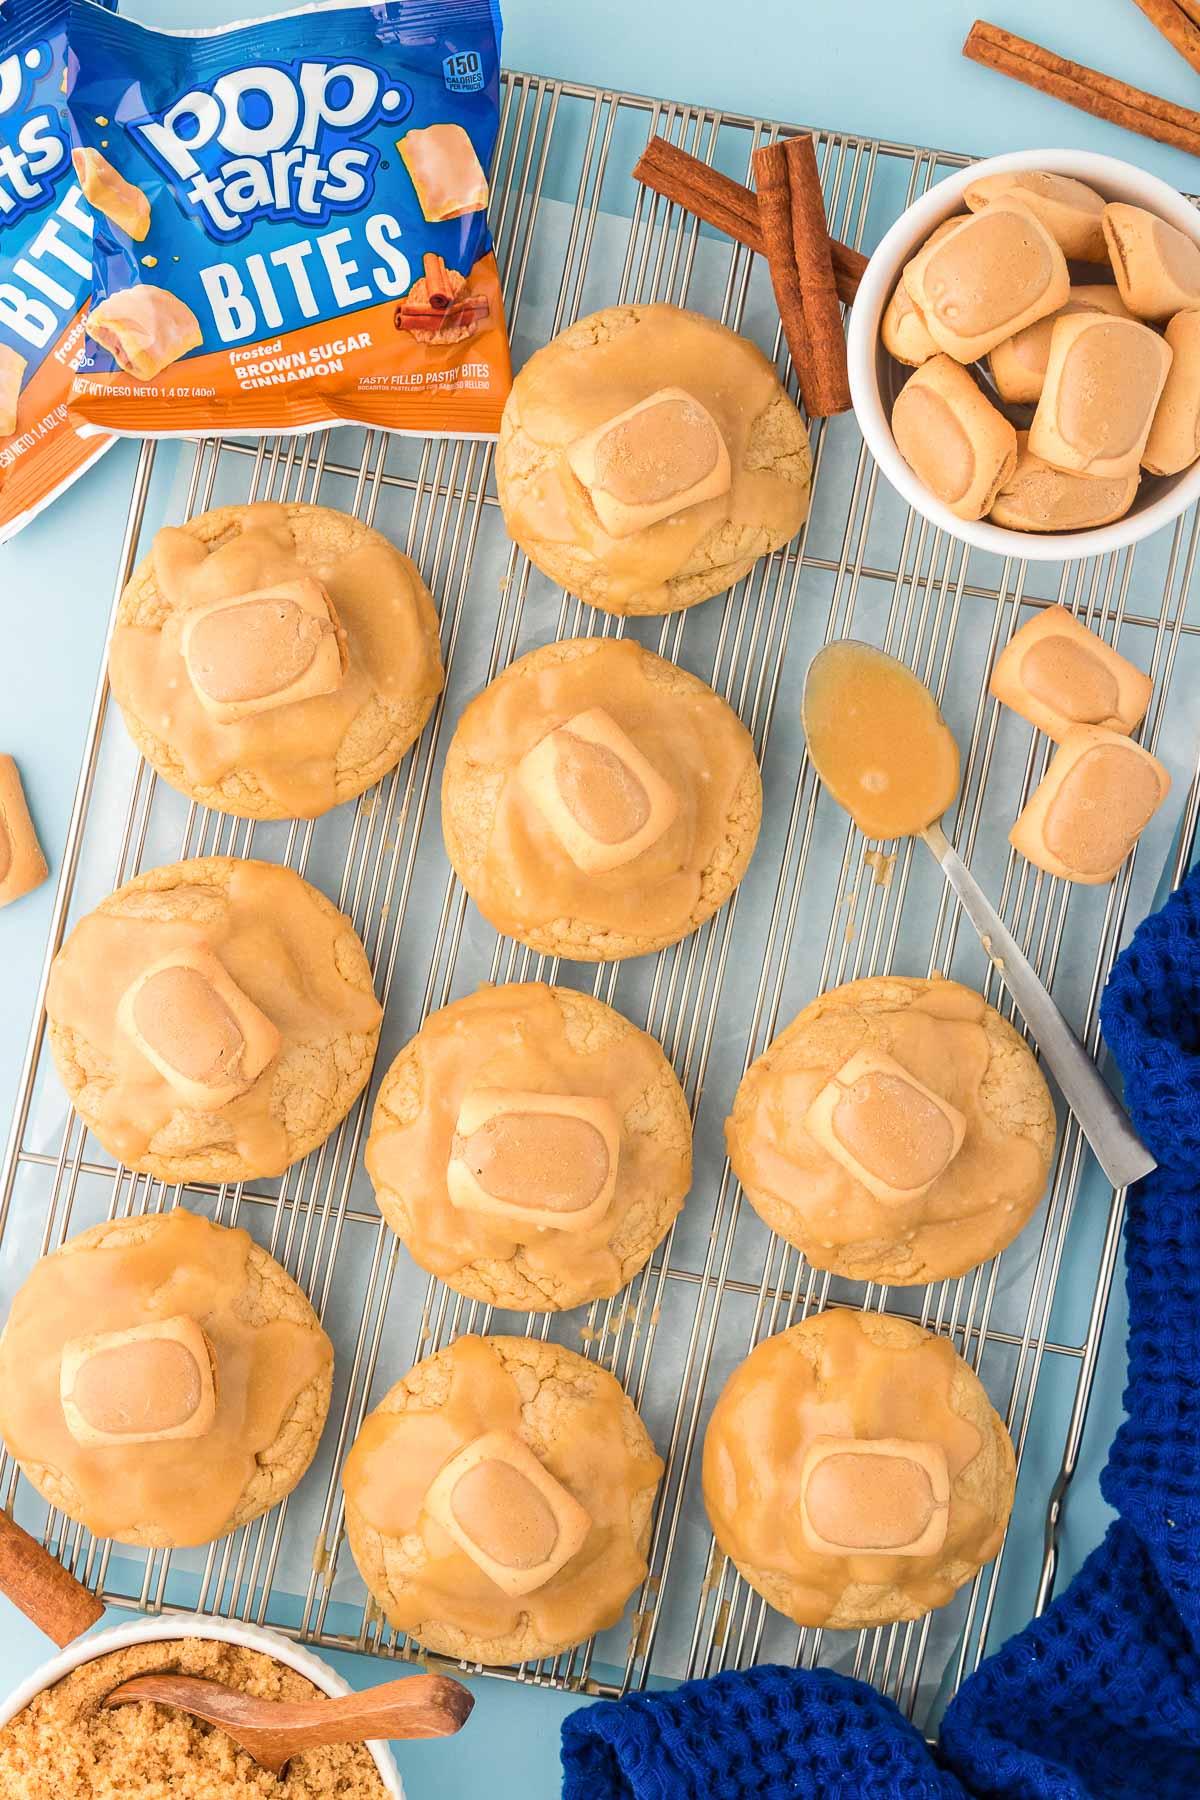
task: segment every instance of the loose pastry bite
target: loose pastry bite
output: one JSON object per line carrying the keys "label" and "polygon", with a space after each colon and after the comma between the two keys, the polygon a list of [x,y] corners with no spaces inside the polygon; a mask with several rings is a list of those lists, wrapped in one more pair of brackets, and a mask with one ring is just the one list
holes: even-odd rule
{"label": "loose pastry bite", "polygon": [[960,363],[974,362],[1007,338],[1063,306],[1069,298],[1069,275],[1062,251],[1046,227],[1027,209],[998,202],[959,221],[953,230],[926,243],[904,268],[903,281],[938,347]]}
{"label": "loose pastry bite", "polygon": [[381,1019],[364,950],[348,919],[290,868],[215,856],[152,870],[125,885],[78,923],[53,963],[47,999],[50,1048],[73,1105],[104,1147],[128,1166],[168,1182],[231,1182],[278,1174],[325,1139],[344,1116],[368,1079]]}
{"label": "loose pastry bite", "polygon": [[544,953],[600,961],[650,953],[694,931],[725,902],[744,873],[755,844],[761,811],[761,785],[750,737],[728,705],[701,681],[629,640],[580,639],[550,644],[519,659],[467,706],[450,745],[443,778],[442,817],[447,854],[465,887],[495,928]]}
{"label": "loose pastry bite", "polygon": [[691,1118],[676,1076],[657,1042],[591,995],[536,983],[487,987],[431,1015],[382,1080],[365,1158],[381,1211],[420,1266],[470,1297],[512,1310],[553,1311],[613,1295],[643,1267],[683,1204],[691,1180]]}
{"label": "loose pastry bite", "polygon": [[0,1343],[0,1434],[24,1473],[48,1502],[101,1538],[162,1547],[204,1544],[249,1522],[292,1491],[312,1461],[329,1407],[333,1350],[305,1296],[280,1265],[240,1230],[230,1230],[180,1210],[99,1224],[39,1261],[16,1295]]}
{"label": "loose pastry bite", "polygon": [[1014,427],[988,400],[967,371],[947,355],[938,354],[911,375],[893,405],[891,426],[898,450],[924,485],[958,517],[974,520],[985,516],[1016,466],[1017,444]]}
{"label": "loose pastry bite", "polygon": [[1200,305],[1200,246],[1182,230],[1140,207],[1114,202],[1105,207],[1103,227],[1111,262],[1123,302],[1137,318],[1162,323],[1179,311]]}
{"label": "loose pastry bite", "polygon": [[1078,725],[1094,725],[1129,736],[1145,716],[1153,689],[1145,674],[1059,604],[1036,612],[1012,637],[995,662],[990,685],[991,694],[1059,743]]}
{"label": "loose pastry bite", "polygon": [[716,1405],[704,1444],[703,1489],[706,1508],[719,1546],[750,1585],[775,1608],[802,1626],[857,1629],[916,1618],[949,1602],[956,1590],[998,1552],[1015,1495],[1015,1457],[1009,1436],[976,1376],[947,1340],[902,1319],[837,1309],[817,1315],[759,1344],[730,1377]]}
{"label": "loose pastry bite", "polygon": [[47,879],[48,869],[29,811],[16,763],[10,755],[0,755],[0,907],[5,906],[37,888]]}
{"label": "loose pastry bite", "polygon": [[426,127],[410,130],[397,140],[397,148],[413,183],[424,219],[431,221],[444,221],[458,218],[486,208],[488,200],[488,182],[469,134],[456,122],[439,122]]}
{"label": "loose pastry bite", "polygon": [[611,308],[576,323],[529,359],[517,378],[504,411],[497,454],[498,493],[509,533],[546,575],[589,603],[618,615],[679,611],[731,586],[763,555],[791,539],[807,515],[812,462],[804,423],[767,359],[754,345],[701,315],[658,304]]}
{"label": "loose pastry bite", "polygon": [[1049,873],[1080,884],[1101,885],[1112,880],[1170,790],[1170,775],[1161,762],[1125,735],[1097,725],[1079,725],[1066,732],[1048,770],[1011,830],[1010,843],[1028,860]]}
{"label": "loose pastry bite", "polygon": [[202,804],[235,816],[268,819],[317,816],[366,789],[397,763],[422,730],[443,683],[438,624],[431,597],[414,565],[380,533],[328,507],[265,504],[217,509],[157,534],[151,554],[139,565],[121,597],[108,663],[113,690],[137,747],[170,784]]}
{"label": "loose pastry bite", "polygon": [[1103,228],[1105,201],[1099,193],[1078,179],[1044,171],[1011,171],[977,178],[964,189],[964,200],[971,212],[979,212],[994,204],[1008,202],[1030,210],[1055,239],[1067,260],[1107,264],[1108,255]]}
{"label": "loose pastry bite", "polygon": [[155,285],[137,283],[111,294],[90,309],[86,316],[86,334],[111,355],[121,369],[139,380],[152,380],[175,362],[203,344],[203,331],[198,318],[185,302],[169,290]]}
{"label": "loose pastry bite", "polygon": [[611,1374],[567,1349],[535,1339],[467,1336],[416,1366],[364,1421],[343,1474],[349,1543],[359,1572],[391,1624],[429,1649],[471,1661],[503,1665],[555,1654],[616,1623],[646,1572],[653,1500],[663,1466],[632,1404]]}
{"label": "loose pastry bite", "polygon": [[1060,318],[1082,312],[1102,312],[1116,317],[1131,318],[1116,287],[1096,284],[1072,285],[1069,299],[1063,308],[996,346],[988,360],[991,376],[1000,395],[1007,403],[1034,405],[1042,395],[1048,363],[1054,324]]}
{"label": "loose pastry bite", "polygon": [[1173,354],[1173,359],[1142,455],[1142,466],[1151,473],[1159,475],[1176,474],[1200,458],[1200,310],[1188,310],[1175,315],[1166,327],[1165,339]]}
{"label": "loose pastry bite", "polygon": [[1122,480],[1136,473],[1172,360],[1172,350],[1157,333],[1137,321],[1082,313],[1055,321],[1044,387],[1029,433],[1028,448],[1036,456],[1058,468],[1098,478]]}
{"label": "loose pastry bite", "polygon": [[1125,516],[1134,502],[1141,481],[1138,473],[1116,478],[1097,478],[1054,468],[1029,450],[1029,432],[1017,431],[1018,454],[1016,466],[996,496],[989,516],[993,523],[1009,529],[1034,532],[1068,532],[1095,528]]}
{"label": "loose pastry bite", "polygon": [[1018,1033],[975,992],[948,980],[882,977],[856,981],[816,998],[751,1066],[740,1085],[725,1129],[730,1162],[750,1202],[769,1227],[801,1250],[815,1267],[858,1280],[910,1286],[960,1275],[1003,1250],[1024,1226],[1044,1192],[1055,1143],[1055,1110],[1033,1054]]}

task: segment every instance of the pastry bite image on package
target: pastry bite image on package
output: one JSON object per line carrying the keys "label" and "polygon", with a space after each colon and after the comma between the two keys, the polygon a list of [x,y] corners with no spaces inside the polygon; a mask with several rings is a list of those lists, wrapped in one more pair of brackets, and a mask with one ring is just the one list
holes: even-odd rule
{"label": "pastry bite image on package", "polygon": [[750,1585],[777,1610],[803,1626],[854,1630],[914,1619],[942,1605],[999,1550],[1011,1511],[1015,1485],[1015,1453],[1007,1432],[978,1378],[947,1339],[902,1318],[837,1309],[822,1312],[759,1344],[731,1375],[715,1407],[704,1442],[702,1494],[718,1545]]}
{"label": "pastry bite image on package", "polygon": [[11,756],[0,754],[0,907],[4,907],[40,886],[47,879],[48,869],[29,810],[17,765]]}
{"label": "pastry bite image on package", "polygon": [[472,1298],[513,1310],[556,1311],[615,1294],[642,1268],[675,1219],[691,1184],[691,1117],[678,1079],[658,1042],[591,994],[536,982],[482,988],[429,1016],[383,1077],[366,1148],[366,1164],[381,1211],[420,1267]]}
{"label": "pastry bite image on package", "polygon": [[1045,1191],[1056,1139],[1055,1109],[1033,1053],[1017,1032],[976,992],[950,980],[887,976],[858,980],[820,995],[773,1041],[742,1078],[725,1129],[730,1163],[754,1209],[769,1227],[803,1252],[814,1267],[857,1280],[912,1286],[963,1274],[1002,1251],[1024,1227]]}
{"label": "pastry bite image on package", "polygon": [[67,401],[75,367],[86,352],[82,316],[90,296],[94,216],[73,166],[66,96],[68,0],[8,0],[0,9],[0,544],[13,535],[102,454],[112,439],[81,439],[67,419]]}
{"label": "pastry bite image on package", "polygon": [[576,322],[532,356],[520,371],[504,413],[497,453],[497,486],[507,530],[538,568],[568,591],[611,614],[639,615],[680,611],[732,586],[763,556],[792,539],[808,514],[811,468],[808,430],[771,364],[756,346],[710,318],[667,304],[612,307]]}
{"label": "pastry bite image on package", "polygon": [[1010,843],[1029,861],[1050,874],[1084,885],[1102,885],[1112,880],[1170,790],[1170,773],[1151,753],[1120,731],[1086,723],[1067,729],[1045,775],[1010,832]]}
{"label": "pastry bite image on package", "polygon": [[1037,611],[1011,638],[994,665],[990,686],[992,695],[1060,743],[1078,725],[1094,725],[1128,736],[1140,725],[1149,705],[1152,689],[1150,678],[1059,604]]}
{"label": "pastry bite image on package", "polygon": [[447,854],[466,890],[496,929],[543,953],[587,961],[609,961],[659,951],[699,928],[729,898],[746,870],[757,839],[762,807],[761,780],[750,735],[727,702],[696,677],[628,639],[574,639],[553,643],[520,657],[471,702],[461,717],[447,754],[442,784],[442,825]]}
{"label": "pastry bite image on package", "polygon": [[360,1429],[343,1471],[348,1539],[359,1572],[390,1624],[434,1652],[489,1664],[509,1664],[556,1654],[615,1624],[646,1574],[653,1503],[663,1465],[631,1401],[612,1374],[567,1348],[535,1338],[470,1335],[419,1363],[385,1395]]}
{"label": "pastry bite image on package", "polygon": [[38,1262],[16,1294],[0,1342],[0,1435],[28,1479],[48,1501],[99,1537],[163,1548],[206,1544],[257,1517],[295,1488],[313,1458],[328,1411],[332,1385],[333,1350],[308,1300],[280,1265],[248,1236],[180,1210],[108,1221],[84,1232]]}
{"label": "pastry bite image on package", "polygon": [[109,655],[110,684],[135,744],[164,779],[188,797],[219,812],[256,819],[314,818],[362,792],[395,766],[421,732],[443,684],[438,620],[431,596],[413,562],[379,532],[344,513],[303,503],[219,507],[159,533],[121,595]]}
{"label": "pastry bite image on package", "polygon": [[47,999],[50,1049],[75,1109],[103,1146],[127,1166],[168,1182],[232,1182],[277,1175],[323,1141],[347,1113],[369,1076],[382,1021],[366,953],[348,918],[293,870],[273,864],[216,856],[155,868],[127,883],[77,923],[53,963]]}
{"label": "pastry bite image on package", "polygon": [[96,225],[88,338],[71,393],[71,416],[81,429],[164,436],[201,430],[306,431],[341,422],[452,436],[495,432],[512,379],[501,294],[487,217],[488,177],[498,130],[500,16],[492,0],[402,0],[311,7],[256,22],[204,31],[160,31],[109,13],[89,0],[72,0],[69,99],[76,176],[94,211]]}

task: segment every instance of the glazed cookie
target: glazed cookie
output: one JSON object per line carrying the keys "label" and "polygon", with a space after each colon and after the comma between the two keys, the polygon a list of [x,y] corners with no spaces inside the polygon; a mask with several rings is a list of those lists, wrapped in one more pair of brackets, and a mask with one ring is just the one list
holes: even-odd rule
{"label": "glazed cookie", "polygon": [[467,1336],[416,1366],[365,1420],[343,1472],[348,1538],[359,1571],[392,1626],[432,1650],[473,1662],[507,1664],[554,1655],[615,1624],[646,1573],[653,1501],[663,1466],[637,1413],[613,1375],[568,1349],[534,1339]]}
{"label": "glazed cookie", "polygon": [[241,1181],[278,1174],[320,1144],[343,1118],[369,1077],[382,1021],[365,952],[347,917],[291,869],[262,862],[212,856],[153,869],[130,881],[79,922],[54,960],[47,997],[50,1048],[75,1110],[106,1149],[128,1167],[168,1183]]}
{"label": "glazed cookie", "polygon": [[508,531],[539,569],[581,599],[611,613],[640,615],[680,611],[732,586],[764,555],[790,540],[808,515],[811,457],[806,427],[770,363],[756,346],[707,317],[664,304],[609,308],[575,323],[530,358],[515,380],[502,417],[496,463],[498,491]]}
{"label": "glazed cookie", "polygon": [[748,1583],[775,1608],[802,1626],[859,1629],[914,1619],[942,1605],[999,1550],[1012,1508],[1016,1460],[1008,1433],[975,1374],[947,1341],[904,1319],[837,1309],[814,1316],[759,1344],[731,1376],[717,1402],[704,1444],[703,1489],[706,1508],[718,1543]]}
{"label": "glazed cookie", "polygon": [[543,953],[588,961],[608,961],[657,951],[695,930],[725,902],[743,876],[757,838],[763,794],[751,738],[731,708],[702,681],[630,640],[578,639],[546,645],[513,663],[466,708],[448,751],[442,787],[442,822],[447,854],[464,886],[496,929]]}
{"label": "glazed cookie", "polygon": [[802,1251],[814,1267],[859,1280],[914,1286],[962,1274],[1002,1251],[1023,1228],[1044,1192],[1055,1146],[1056,1126],[1051,1097],[1030,1049],[1020,1035],[974,991],[946,979],[877,977],[852,982],[816,998],[749,1068],[737,1092],[725,1132],[731,1163],[752,1205],[769,1227]]}
{"label": "glazed cookie", "polygon": [[380,1209],[419,1265],[465,1295],[504,1308],[542,1312],[568,1308],[617,1293],[643,1266],[681,1208],[691,1180],[691,1119],[683,1091],[658,1042],[591,995],[532,983],[487,987],[433,1014],[391,1066],[379,1092],[365,1158]]}
{"label": "glazed cookie", "polygon": [[0,1435],[28,1479],[47,1500],[100,1537],[161,1548],[205,1544],[253,1520],[293,1490],[311,1463],[327,1416],[332,1384],[332,1347],[307,1299],[281,1266],[247,1235],[179,1210],[108,1222],[86,1231],[37,1263],[15,1298],[0,1343]]}
{"label": "glazed cookie", "polygon": [[338,510],[300,504],[255,504],[208,511],[179,528],[163,528],[121,595],[109,658],[110,685],[138,749],[171,786],[207,807],[243,818],[314,818],[364,790],[395,766],[419,734],[443,685],[438,622],[431,598],[413,563],[378,532]]}

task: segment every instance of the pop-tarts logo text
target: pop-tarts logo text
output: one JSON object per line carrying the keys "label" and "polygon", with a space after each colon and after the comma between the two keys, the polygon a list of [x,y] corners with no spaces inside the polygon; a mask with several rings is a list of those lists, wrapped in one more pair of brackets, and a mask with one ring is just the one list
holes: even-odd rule
{"label": "pop-tarts logo text", "polygon": [[127,122],[125,128],[163,173],[187,211],[201,219],[209,235],[227,241],[242,237],[259,217],[323,224],[335,213],[359,210],[372,195],[380,151],[364,137],[379,120],[398,124],[413,107],[412,89],[361,60],[270,62],[226,72],[207,85],[191,88],[163,112]]}
{"label": "pop-tarts logo text", "polygon": [[[0,230],[47,203],[70,156],[69,143],[61,110],[55,105],[28,112],[26,108],[33,86],[52,66],[54,56],[48,44],[38,43],[21,52],[14,52],[0,61]],[[15,135],[9,132],[15,123]]]}

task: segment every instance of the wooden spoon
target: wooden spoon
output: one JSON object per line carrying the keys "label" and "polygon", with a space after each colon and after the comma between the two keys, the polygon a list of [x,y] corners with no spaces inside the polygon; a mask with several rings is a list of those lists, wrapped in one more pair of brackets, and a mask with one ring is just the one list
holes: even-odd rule
{"label": "wooden spoon", "polygon": [[292,1757],[316,1746],[373,1739],[409,1739],[448,1736],[460,1730],[472,1711],[475,1698],[458,1680],[438,1675],[412,1676],[338,1698],[324,1696],[298,1702],[265,1701],[212,1680],[173,1674],[149,1674],[127,1681],[108,1694],[103,1704],[111,1708],[143,1700],[181,1709],[221,1728],[262,1767],[278,1776]]}

